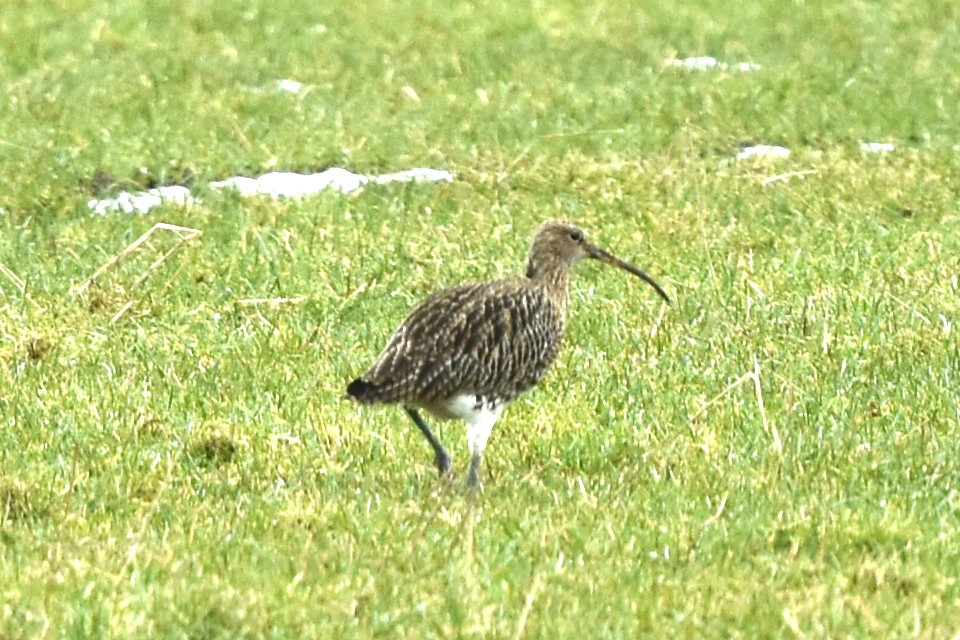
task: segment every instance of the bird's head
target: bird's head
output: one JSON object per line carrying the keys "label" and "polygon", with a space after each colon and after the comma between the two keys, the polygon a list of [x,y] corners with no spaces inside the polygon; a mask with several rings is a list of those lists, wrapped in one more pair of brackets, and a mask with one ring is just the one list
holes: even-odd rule
{"label": "bird's head", "polygon": [[650,284],[666,302],[670,304],[670,299],[659,284],[640,269],[589,242],[583,230],[571,223],[562,221],[548,221],[541,226],[535,235],[529,252],[526,276],[533,279],[554,277],[558,275],[564,277],[575,264],[585,258],[590,258],[626,271]]}

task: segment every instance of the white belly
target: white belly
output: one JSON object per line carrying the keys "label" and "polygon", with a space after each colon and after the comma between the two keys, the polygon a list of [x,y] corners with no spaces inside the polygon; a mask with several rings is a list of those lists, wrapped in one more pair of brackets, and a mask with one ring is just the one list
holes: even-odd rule
{"label": "white belly", "polygon": [[469,448],[472,455],[478,456],[482,453],[494,425],[505,407],[505,402],[492,401],[475,395],[461,394],[447,400],[424,404],[422,407],[438,418],[447,420],[452,419],[464,420],[467,424],[467,436]]}
{"label": "white belly", "polygon": [[491,414],[494,421],[499,417],[506,403],[496,401],[470,394],[461,394],[446,400],[421,404],[422,408],[426,410],[439,419],[444,420],[459,419],[468,422],[476,421],[481,415]]}

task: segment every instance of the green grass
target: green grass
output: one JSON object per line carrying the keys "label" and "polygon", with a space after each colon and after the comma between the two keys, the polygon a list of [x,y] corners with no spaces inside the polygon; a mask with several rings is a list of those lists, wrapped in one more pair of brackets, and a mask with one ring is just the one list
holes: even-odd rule
{"label": "green grass", "polygon": [[[611,638],[950,637],[960,626],[960,257],[960,13],[955,2],[748,2],[735,11],[714,0],[627,8],[616,2],[344,5],[335,3],[48,1],[0,4],[0,266],[0,636],[12,638],[229,638],[382,637]],[[585,263],[573,278],[567,345],[545,383],[508,408],[487,449],[484,493],[474,501],[437,483],[428,446],[399,409],[362,409],[341,399],[346,383],[364,369],[414,302],[440,285],[519,272],[531,233],[550,216],[576,219],[601,244],[655,274],[677,300],[665,310],[650,289],[620,273]],[[276,169],[310,171],[334,165],[369,174],[429,165],[455,172],[453,184],[394,185],[294,201],[248,200],[204,188],[209,180]],[[190,180],[201,203],[139,216],[91,216],[85,202],[96,194]],[[79,295],[75,289],[112,256],[160,221],[203,230],[136,288],[134,282],[177,238],[164,232]],[[689,73],[663,68],[666,57],[705,54],[763,65],[759,73]],[[792,157],[775,163],[731,163],[741,143],[787,145]],[[438,425],[462,475],[466,461],[462,427]],[[894,142],[892,154],[864,155],[857,147],[867,139]],[[299,97],[268,90],[281,77],[309,85]],[[765,178],[793,172],[809,173],[764,184]]]}

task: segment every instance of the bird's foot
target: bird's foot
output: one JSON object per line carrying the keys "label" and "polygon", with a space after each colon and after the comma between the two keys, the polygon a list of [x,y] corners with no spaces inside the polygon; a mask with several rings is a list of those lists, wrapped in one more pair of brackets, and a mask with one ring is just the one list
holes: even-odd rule
{"label": "bird's foot", "polygon": [[435,451],[435,463],[441,476],[444,476],[449,474],[451,470],[451,462],[450,457],[444,449],[440,448]]}

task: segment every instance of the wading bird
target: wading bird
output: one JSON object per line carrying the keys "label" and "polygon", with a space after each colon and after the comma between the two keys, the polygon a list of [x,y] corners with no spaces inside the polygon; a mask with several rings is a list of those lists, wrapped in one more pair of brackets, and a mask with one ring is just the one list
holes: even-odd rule
{"label": "wading bird", "polygon": [[450,456],[419,413],[420,408],[440,419],[465,420],[471,460],[467,478],[468,487],[478,487],[480,480],[479,469],[483,452],[492,428],[507,404],[539,382],[558,355],[564,332],[570,268],[586,257],[623,269],[649,283],[667,303],[671,301],[660,285],[644,272],[587,241],[583,231],[570,223],[551,221],[543,224],[534,236],[529,252],[525,276],[458,285],[438,291],[425,298],[404,320],[368,371],[348,385],[347,395],[363,404],[401,404],[433,448],[435,463],[442,475],[450,470]]}

